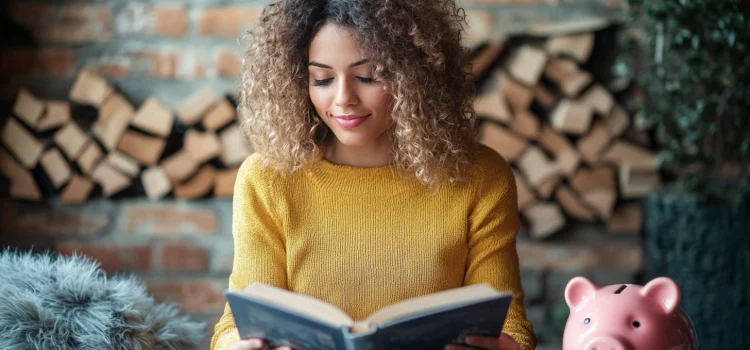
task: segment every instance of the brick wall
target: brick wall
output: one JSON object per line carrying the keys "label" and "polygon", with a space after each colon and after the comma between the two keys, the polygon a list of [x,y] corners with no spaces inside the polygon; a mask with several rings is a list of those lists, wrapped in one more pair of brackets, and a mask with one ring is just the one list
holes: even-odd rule
{"label": "brick wall", "polygon": [[[65,98],[77,72],[84,67],[95,68],[118,87],[134,104],[139,105],[149,96],[155,96],[172,108],[186,96],[200,87],[209,86],[226,93],[233,94],[239,66],[238,56],[244,48],[237,41],[257,17],[262,6],[268,2],[255,0],[141,1],[36,1],[10,0],[5,3],[6,41],[0,56],[0,78],[4,81],[0,94],[5,106],[23,85],[43,98]],[[546,24],[589,19],[615,18],[621,14],[621,0],[458,0],[459,4],[468,10],[470,29],[467,44],[512,33],[520,33]]]}
{"label": "brick wall", "polygon": [[[236,41],[257,16],[265,1],[216,0],[130,1],[121,0],[68,2],[11,0],[7,4],[7,40],[0,54],[0,100],[7,111],[20,86],[28,87],[37,97],[65,99],[76,74],[84,67],[93,67],[138,107],[148,96],[155,96],[172,108],[200,88],[210,86],[218,92],[231,94],[236,83],[239,65],[237,57],[243,47]],[[64,206],[54,201],[32,204],[0,199],[0,245],[42,250],[48,248],[67,254],[78,251],[96,258],[109,273],[134,273],[148,283],[149,291],[159,299],[179,301],[188,313],[214,325],[224,306],[223,293],[232,264],[231,201],[226,199],[190,201],[125,199],[99,199],[80,207]],[[584,275],[602,284],[636,281],[642,259],[638,236],[613,236],[597,225],[572,225],[544,242],[534,242],[521,235],[518,247],[521,259],[527,308],[544,348],[559,348],[561,330],[568,312],[562,297],[565,285],[572,276]],[[580,20],[617,18],[621,11],[621,0],[466,0],[458,2],[466,7],[469,16],[470,30],[467,45],[513,33],[520,33],[557,23]]]}
{"label": "brick wall", "polygon": [[[81,207],[64,206],[53,201],[33,204],[0,199],[0,216],[3,224],[0,230],[0,246],[14,246],[22,249],[51,250],[66,254],[77,251],[97,259],[107,273],[134,273],[146,282],[150,291],[159,301],[178,301],[187,313],[210,324],[209,334],[221,314],[225,301],[223,294],[232,265],[231,199],[188,201],[163,200],[158,202],[129,199],[125,200],[95,200]],[[638,238],[633,236],[611,237],[602,234],[602,228],[590,225],[573,227],[556,235],[554,239],[542,242],[530,241],[525,233],[520,234],[518,245],[527,310],[542,343],[551,348],[559,347],[561,333],[567,314],[563,293],[566,284],[573,276],[584,275],[602,285],[635,281],[642,264],[642,253]]]}

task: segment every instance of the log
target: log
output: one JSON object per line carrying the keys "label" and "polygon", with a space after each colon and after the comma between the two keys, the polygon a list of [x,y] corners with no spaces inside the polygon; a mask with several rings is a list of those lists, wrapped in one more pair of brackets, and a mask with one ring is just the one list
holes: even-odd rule
{"label": "log", "polygon": [[564,95],[572,98],[578,96],[581,91],[592,82],[593,78],[589,72],[579,69],[578,65],[574,61],[563,58],[550,58],[549,62],[545,68],[544,75],[558,86]]}
{"label": "log", "polygon": [[506,96],[507,100],[515,113],[528,109],[534,96],[533,91],[528,87],[516,81],[507,74],[502,73],[498,75],[498,83],[500,91]]}
{"label": "log", "polygon": [[548,110],[553,108],[558,102],[558,96],[543,85],[543,84],[539,84],[533,88],[534,98],[544,109]]}
{"label": "log", "polygon": [[60,195],[60,202],[73,205],[82,205],[87,201],[94,187],[94,183],[90,180],[75,173],[68,184]]}
{"label": "log", "polygon": [[216,171],[215,177],[214,192],[214,196],[219,197],[232,197],[236,178],[240,167],[230,168],[231,169],[220,170]]}
{"label": "log", "polygon": [[186,132],[184,139],[184,148],[192,159],[199,164],[201,164],[220,155],[222,147],[218,137],[214,132],[201,132],[191,129]]}
{"label": "log", "polygon": [[501,55],[504,49],[504,44],[492,43],[488,43],[471,61],[471,72],[472,76],[475,81],[481,79],[490,67]]}
{"label": "log", "polygon": [[104,120],[108,119],[113,116],[118,114],[127,112],[132,115],[136,114],[135,113],[135,109],[131,103],[123,96],[117,92],[113,92],[104,101],[99,109],[98,114],[98,120]]}
{"label": "log", "polygon": [[533,140],[537,138],[539,134],[540,130],[539,119],[531,112],[527,110],[519,110],[514,113],[514,117],[511,126],[511,130],[517,134],[522,136],[528,139]]}
{"label": "log", "polygon": [[227,128],[220,134],[220,138],[222,145],[222,150],[220,158],[221,162],[226,166],[231,167],[242,163],[249,155],[253,153],[253,149],[240,130],[239,125],[235,124]]}
{"label": "log", "polygon": [[71,161],[76,161],[83,151],[90,138],[73,120],[64,126],[53,135],[53,140]]}
{"label": "log", "polygon": [[578,96],[581,90],[582,90],[591,83],[593,79],[592,74],[584,70],[580,70],[574,75],[559,84],[559,87],[565,96],[572,97]]}
{"label": "log", "polygon": [[509,162],[515,161],[519,155],[526,147],[527,143],[524,139],[517,136],[503,127],[491,122],[484,122],[481,127],[479,138],[481,143],[486,145],[498,152],[501,155]]}
{"label": "log", "polygon": [[236,119],[236,111],[234,106],[226,99],[222,99],[211,108],[210,108],[203,120],[203,126],[206,130],[210,130],[214,131],[223,127]]}
{"label": "log", "polygon": [[572,179],[571,182],[572,187],[580,193],[582,199],[591,206],[600,217],[606,221],[610,218],[617,198],[616,192],[614,171],[608,167],[601,167],[593,169],[580,169]]}
{"label": "log", "polygon": [[657,167],[653,164],[642,164],[626,162],[619,166],[619,182],[621,195],[625,198],[634,198],[642,196],[657,189],[661,183],[661,179]]}
{"label": "log", "polygon": [[198,163],[183,149],[166,158],[162,161],[161,165],[171,182],[179,183],[191,176],[198,170]]}
{"label": "log", "polygon": [[187,183],[176,185],[174,192],[174,196],[178,199],[193,199],[201,197],[211,192],[214,184],[216,173],[215,168],[210,165],[204,165],[194,177],[192,177]]}
{"label": "log", "polygon": [[601,121],[594,124],[589,134],[578,140],[577,148],[587,164],[594,165],[598,163],[601,157],[603,150],[609,145],[613,138],[613,136],[604,123]]}
{"label": "log", "polygon": [[91,105],[95,107],[100,107],[106,98],[113,92],[113,88],[99,75],[87,69],[82,69],[72,87],[69,94],[71,100],[81,104]]}
{"label": "log", "polygon": [[551,113],[550,121],[552,126],[558,131],[574,135],[582,135],[588,132],[593,116],[591,108],[587,105],[578,100],[562,99]]}
{"label": "log", "polygon": [[104,155],[102,151],[96,142],[90,142],[85,148],[79,157],[77,161],[79,167],[84,174],[89,175],[94,168],[102,159]]}
{"label": "log", "polygon": [[618,105],[613,107],[613,108],[608,118],[604,119],[604,124],[612,135],[616,137],[620,137],[626,130],[630,124],[630,119],[625,109]]}
{"label": "log", "polygon": [[29,126],[34,128],[37,126],[45,108],[44,102],[33,95],[27,90],[22,88],[20,89],[13,107],[13,113],[21,120]]}
{"label": "log", "polygon": [[627,162],[630,163],[636,163],[644,165],[650,165],[654,166],[657,164],[655,155],[651,152],[643,148],[627,142],[626,141],[618,140],[606,151],[602,157],[601,161],[612,163],[617,165],[621,165]]}
{"label": "log", "polygon": [[544,125],[542,128],[537,140],[541,147],[554,156],[558,157],[562,154],[567,150],[572,149],[572,146],[567,137],[559,133],[553,129],[548,125]]}
{"label": "log", "polygon": [[156,200],[162,198],[171,191],[171,184],[164,170],[157,166],[152,166],[142,172],[141,176],[141,180],[147,197],[152,200]]}
{"label": "log", "polygon": [[481,95],[476,96],[474,101],[473,106],[477,115],[482,117],[486,117],[504,124],[510,123],[512,119],[511,114],[504,97],[497,89]]}
{"label": "log", "polygon": [[569,186],[563,185],[557,189],[555,197],[557,202],[558,202],[566,213],[579,220],[586,222],[592,222],[596,220],[596,215],[593,210],[589,209],[583,201]]}
{"label": "log", "polygon": [[68,182],[71,176],[71,169],[61,153],[57,148],[51,148],[44,153],[44,154],[41,158],[40,162],[52,185],[56,189],[58,189]]}
{"label": "log", "polygon": [[138,162],[134,159],[122,153],[114,151],[107,155],[106,162],[109,166],[122,173],[130,177],[130,178],[134,178],[138,176],[140,172],[140,166]]}
{"label": "log", "polygon": [[0,148],[0,170],[10,181],[9,193],[11,197],[20,199],[31,200],[40,200],[42,195],[36,183],[32,174],[20,163],[9,154]]}
{"label": "log", "polygon": [[71,120],[70,104],[66,101],[59,101],[51,100],[46,102],[46,108],[36,127],[36,131],[41,132],[45,132],[63,126]]}
{"label": "log", "polygon": [[559,168],[556,163],[547,158],[543,151],[537,147],[530,144],[523,153],[518,158],[517,164],[519,169],[528,181],[532,188],[537,188],[545,181],[549,178],[554,176],[559,175]]}
{"label": "log", "polygon": [[613,215],[608,224],[608,230],[613,233],[618,234],[638,235],[641,231],[643,218],[641,205],[634,203],[630,203],[628,204],[620,205],[615,210]]}
{"label": "log", "polygon": [[536,86],[547,62],[547,56],[545,52],[537,48],[525,45],[517,49],[510,61],[507,68],[511,76],[521,83],[531,87]]}
{"label": "log", "polygon": [[561,181],[561,176],[551,176],[541,184],[537,190],[540,198],[545,200],[549,199]]}
{"label": "log", "polygon": [[91,177],[94,181],[100,185],[102,189],[102,193],[105,197],[109,197],[121,191],[130,186],[131,182],[129,178],[113,168],[106,162],[100,162],[92,172]]}
{"label": "log", "polygon": [[166,144],[166,140],[157,137],[149,136],[132,131],[127,131],[120,140],[117,149],[123,153],[133,158],[143,164],[150,165],[155,165],[157,164]]}
{"label": "log", "polygon": [[135,114],[130,123],[133,126],[142,130],[158,136],[165,137],[169,136],[172,130],[174,118],[171,111],[158,100],[154,97],[149,97]]}
{"label": "log", "polygon": [[22,165],[28,169],[34,168],[37,164],[41,156],[44,149],[44,145],[34,137],[31,133],[27,131],[23,125],[11,116],[6,123],[2,133],[2,140],[10,152],[20,161]]}
{"label": "log", "polygon": [[566,220],[558,204],[547,202],[538,202],[527,207],[523,212],[524,215],[530,224],[530,235],[533,239],[540,240],[550,236],[565,226]]}
{"label": "log", "polygon": [[205,88],[195,93],[182,102],[176,111],[176,115],[181,122],[188,126],[192,126],[200,122],[209,108],[219,101],[220,97],[210,88]]}
{"label": "log", "polygon": [[557,166],[559,170],[559,172],[569,177],[573,175],[577,170],[581,162],[581,157],[577,150],[570,148],[560,153],[555,160]]}
{"label": "log", "polygon": [[127,106],[121,105],[120,107],[105,115],[100,115],[100,118],[92,126],[92,132],[109,151],[114,151],[119,143],[122,136],[126,131],[130,122],[134,115],[134,111]]}
{"label": "log", "polygon": [[556,36],[548,39],[546,45],[546,50],[552,55],[561,56],[568,56],[574,58],[577,62],[582,64],[588,61],[590,57],[594,43],[594,34],[590,32],[584,32],[575,34],[560,36]]}
{"label": "log", "polygon": [[595,84],[585,92],[580,98],[581,102],[589,106],[592,111],[604,117],[609,116],[614,105],[614,99],[611,93],[600,84]]}
{"label": "log", "polygon": [[513,170],[517,191],[517,198],[518,206],[519,210],[522,210],[535,201],[535,197],[528,185],[521,174],[515,170]]}

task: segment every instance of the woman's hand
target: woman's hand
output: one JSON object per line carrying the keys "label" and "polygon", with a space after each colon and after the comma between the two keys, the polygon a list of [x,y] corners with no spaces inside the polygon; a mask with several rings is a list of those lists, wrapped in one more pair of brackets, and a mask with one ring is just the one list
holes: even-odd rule
{"label": "woman's hand", "polygon": [[[264,348],[265,344],[264,340],[259,338],[251,338],[246,340],[242,340],[230,346],[228,350],[259,350]],[[294,350],[290,347],[286,346],[281,346],[283,347],[278,347],[273,350]]]}
{"label": "woman's hand", "polygon": [[[487,336],[473,335],[466,336],[466,343],[470,345],[479,347],[490,350],[519,350],[520,346],[512,337],[503,332],[499,338]],[[475,349],[460,345],[450,344],[445,346],[444,350],[466,350]]]}

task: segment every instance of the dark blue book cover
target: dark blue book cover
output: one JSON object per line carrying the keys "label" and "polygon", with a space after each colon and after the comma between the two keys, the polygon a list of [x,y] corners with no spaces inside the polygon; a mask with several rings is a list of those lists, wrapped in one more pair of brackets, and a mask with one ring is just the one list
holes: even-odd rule
{"label": "dark blue book cover", "polygon": [[442,349],[447,344],[463,344],[465,335],[480,334],[496,337],[500,335],[512,297],[512,294],[500,294],[469,302],[458,302],[454,304],[407,315],[381,324],[373,325],[368,331],[351,334],[348,326],[333,326],[287,307],[248,296],[239,292],[227,292],[226,294],[237,328],[242,339],[254,337],[265,339],[271,346],[290,346],[297,350],[330,350],[421,349]]}

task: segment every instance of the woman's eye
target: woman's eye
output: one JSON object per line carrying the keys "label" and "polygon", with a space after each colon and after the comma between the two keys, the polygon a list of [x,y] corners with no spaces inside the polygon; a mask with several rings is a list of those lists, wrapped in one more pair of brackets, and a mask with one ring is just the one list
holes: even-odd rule
{"label": "woman's eye", "polygon": [[370,83],[374,82],[374,79],[370,77],[358,77],[359,80],[363,83],[369,84]]}
{"label": "woman's eye", "polygon": [[315,79],[313,85],[316,86],[321,86],[328,85],[333,79],[334,78],[331,78],[327,79],[319,80]]}

